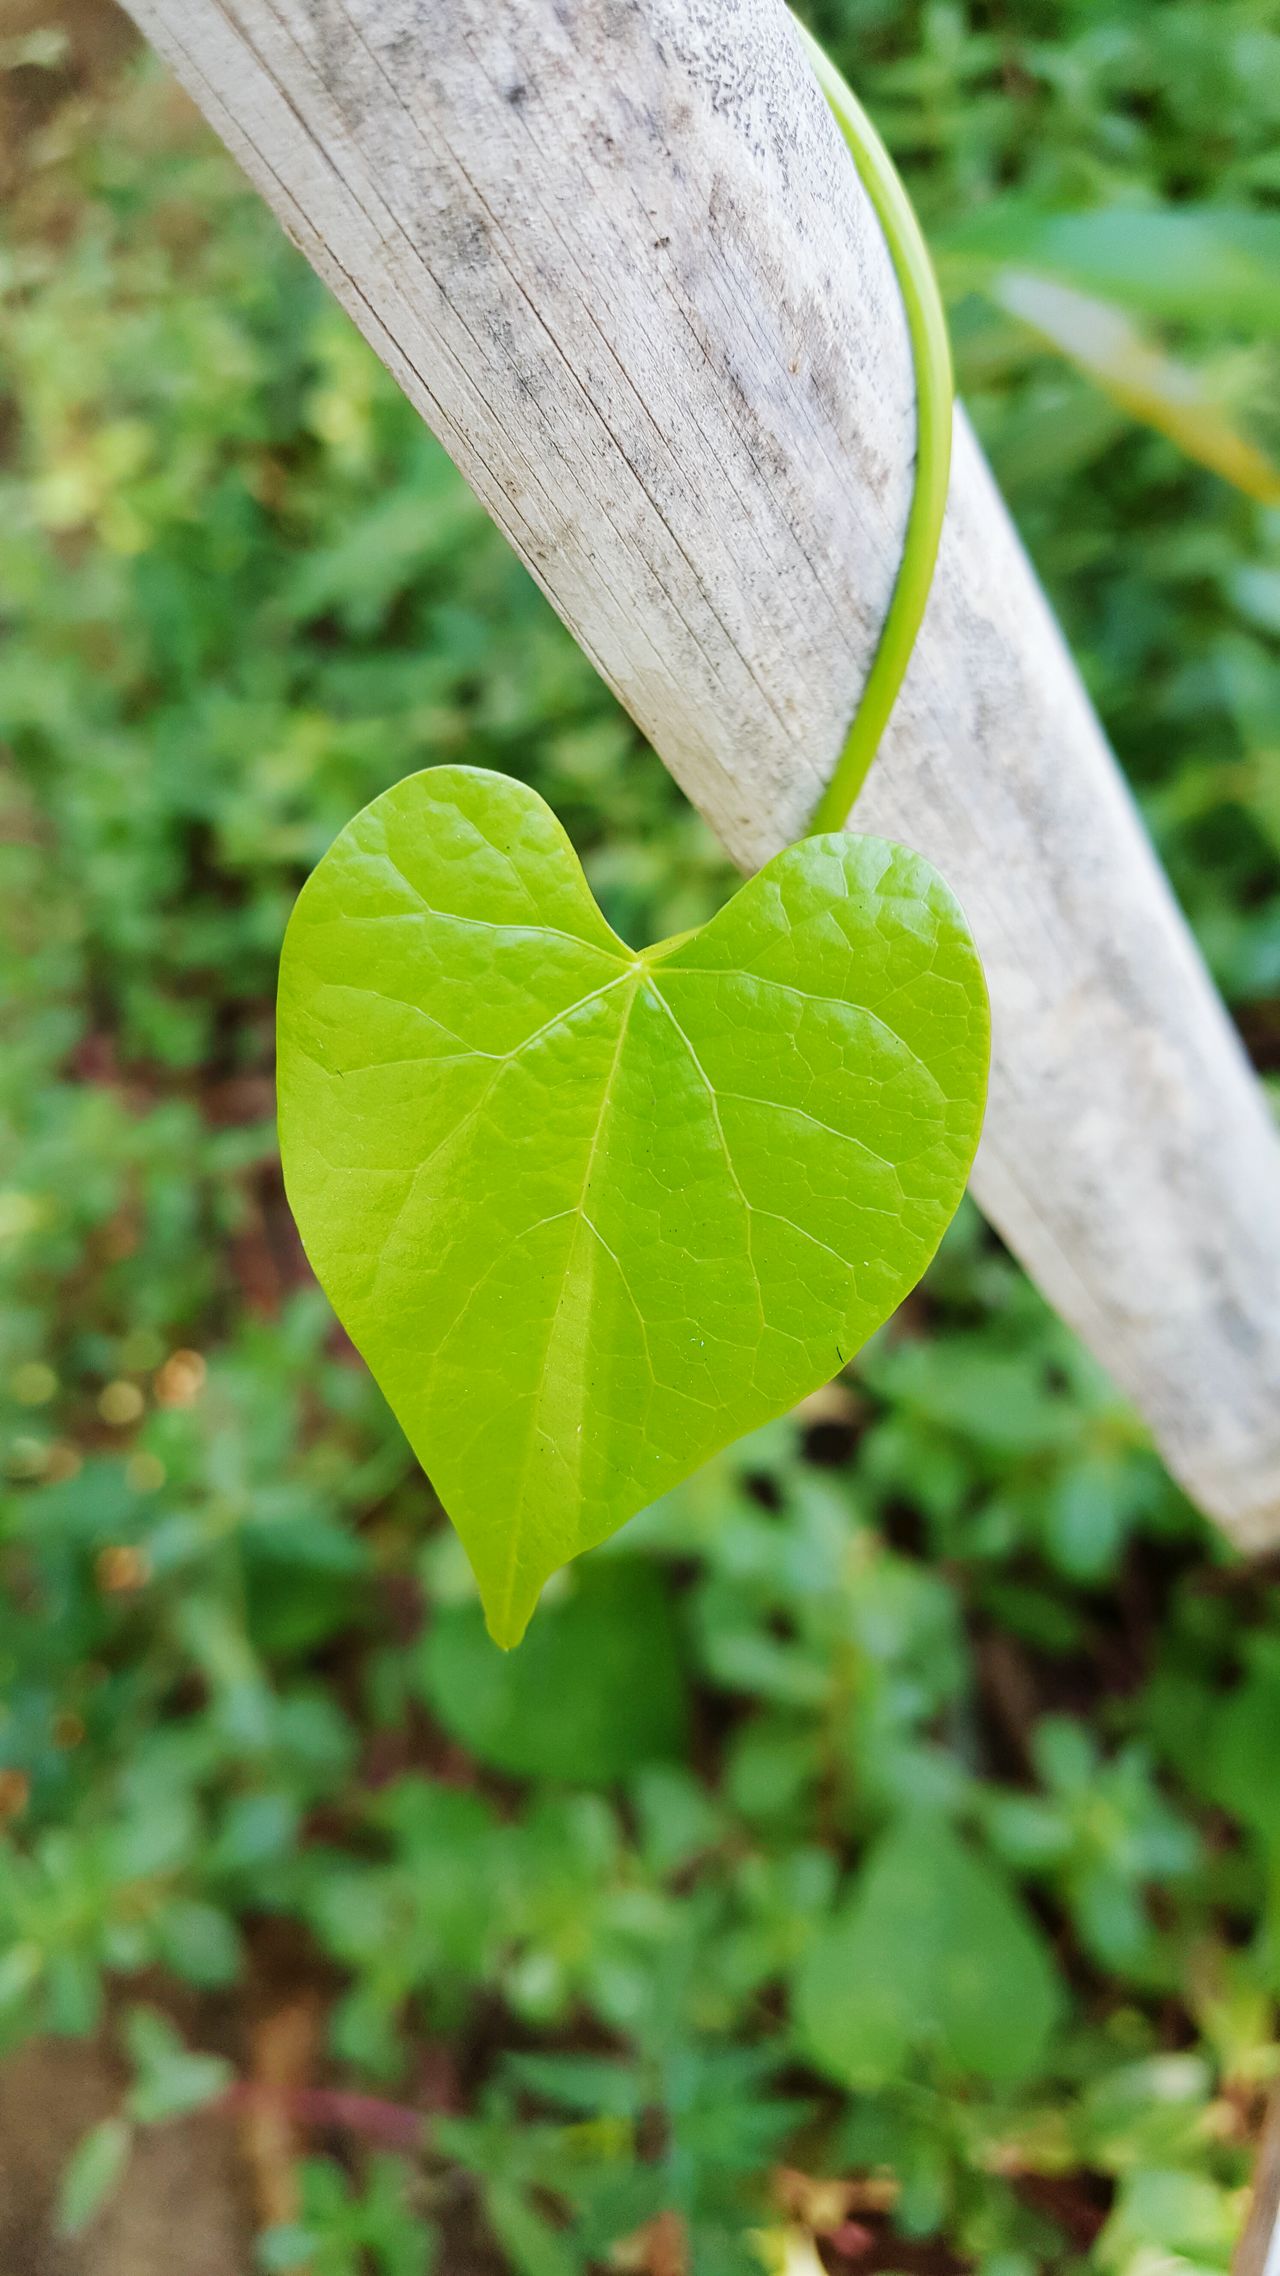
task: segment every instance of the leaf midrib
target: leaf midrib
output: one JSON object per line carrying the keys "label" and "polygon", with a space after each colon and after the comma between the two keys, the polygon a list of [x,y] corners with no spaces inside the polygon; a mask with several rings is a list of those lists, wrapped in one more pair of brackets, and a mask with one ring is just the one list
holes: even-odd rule
{"label": "leaf midrib", "polygon": [[[581,1236],[585,1226],[603,1243],[585,1209],[603,1133],[614,1097],[632,1010],[648,974],[643,959],[635,956],[629,976],[631,983],[623,1002],[613,1057],[605,1080],[577,1201],[569,1207],[575,1223],[566,1248],[560,1283],[540,1367],[536,1397],[532,1402],[515,1506],[523,1511],[528,1472],[545,1405],[551,1358]],[[503,1598],[501,1626],[504,1631],[509,1627],[523,1525],[513,1525]],[[585,1367],[588,1337],[583,1333],[575,1402],[581,1414],[586,1409]],[[584,1450],[581,1422],[571,1437],[579,1490]],[[594,1278],[586,1296],[588,1316],[594,1300]]]}

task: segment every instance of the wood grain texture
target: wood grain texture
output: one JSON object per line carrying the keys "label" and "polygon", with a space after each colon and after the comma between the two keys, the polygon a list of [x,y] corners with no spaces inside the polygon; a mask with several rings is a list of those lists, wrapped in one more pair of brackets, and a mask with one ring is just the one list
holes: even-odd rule
{"label": "wood grain texture", "polygon": [[[779,0],[130,0],[136,16],[431,425],[604,675],[741,866],[748,869],[802,830],[855,704],[896,570],[910,489],[915,407],[904,321],[885,246]],[[963,415],[939,574],[909,681],[855,819],[927,852],[963,898],[989,969],[997,1043],[990,1109],[975,1185],[981,1204],[1049,1296],[1145,1414],[1169,1465],[1246,1549],[1280,1540],[1280,1152],[1261,1097],[1147,844],[1109,750]]]}

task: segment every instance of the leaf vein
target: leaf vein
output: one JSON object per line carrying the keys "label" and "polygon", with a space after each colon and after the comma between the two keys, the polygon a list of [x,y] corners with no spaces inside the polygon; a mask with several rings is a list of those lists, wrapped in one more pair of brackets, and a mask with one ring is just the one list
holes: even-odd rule
{"label": "leaf vein", "polygon": [[762,973],[738,968],[702,968],[682,964],[669,967],[671,978],[689,977],[715,979],[736,978],[789,995],[802,1001],[867,1019],[904,1053],[910,1062],[940,1096],[941,1087],[928,1064],[900,1033],[871,1006],[845,998],[812,992]]}

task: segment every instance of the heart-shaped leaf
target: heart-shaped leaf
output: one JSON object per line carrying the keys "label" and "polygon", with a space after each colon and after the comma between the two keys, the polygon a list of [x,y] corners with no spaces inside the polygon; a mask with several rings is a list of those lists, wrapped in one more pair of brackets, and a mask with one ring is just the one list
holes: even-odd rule
{"label": "heart-shaped leaf", "polygon": [[960,1199],[979,1135],[988,1063],[988,1008],[978,957],[954,897],[922,858],[882,841],[840,834],[810,838],[778,855],[699,932],[635,953],[606,926],[556,818],[529,787],[481,770],[439,767],[400,782],[345,828],[304,888],[287,929],[279,989],[279,1129],[288,1195],[316,1273],[395,1411],[467,1546],[496,1640],[517,1642],[549,1573],[606,1536],[717,1450],[829,1379],[918,1281]]}

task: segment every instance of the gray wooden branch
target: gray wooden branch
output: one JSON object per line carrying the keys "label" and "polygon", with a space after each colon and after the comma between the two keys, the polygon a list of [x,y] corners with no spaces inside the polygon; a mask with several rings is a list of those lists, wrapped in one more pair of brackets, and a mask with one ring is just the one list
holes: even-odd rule
{"label": "gray wooden branch", "polygon": [[[915,400],[904,324],[887,251],[779,0],[130,0],[135,15],[433,428],[592,658],[735,858],[748,869],[802,830],[854,707],[898,563],[911,480]],[[1172,1470],[1244,1547],[1280,1540],[1280,1153],[1261,1098],[1195,952],[968,425],[960,416],[944,552],[923,638],[856,821],[926,851],[962,896],[989,968],[996,1037],[991,1108],[974,1186],[983,1207],[1048,1295],[1144,1413]]]}

